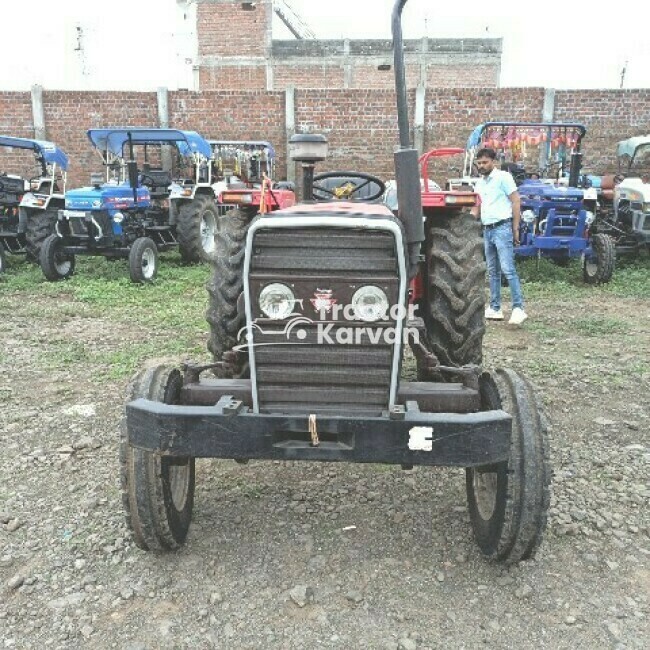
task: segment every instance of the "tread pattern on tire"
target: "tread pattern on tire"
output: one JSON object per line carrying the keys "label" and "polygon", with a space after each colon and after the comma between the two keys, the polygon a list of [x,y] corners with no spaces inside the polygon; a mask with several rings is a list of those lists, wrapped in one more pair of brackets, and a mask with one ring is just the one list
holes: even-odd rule
{"label": "tread pattern on tire", "polygon": [[25,247],[28,259],[38,264],[41,247],[49,235],[54,233],[58,212],[58,208],[49,208],[46,210],[28,210],[26,217],[26,221],[27,225],[25,233],[26,242]]}
{"label": "tread pattern on tire", "polygon": [[[494,387],[499,390],[497,396],[490,396],[487,404],[481,404],[484,409],[502,408],[513,416],[513,423],[510,456],[506,469],[507,480],[502,526],[496,530],[499,539],[483,540],[491,551],[482,550],[493,560],[510,564],[533,558],[541,543],[546,526],[551,492],[551,472],[548,443],[548,421],[532,387],[526,379],[511,370],[500,369],[493,375]],[[467,488],[471,490],[474,469],[468,469],[467,474]],[[475,512],[470,498],[470,517],[480,517]]]}
{"label": "tread pattern on tire", "polygon": [[210,336],[208,347],[215,361],[222,361],[227,354],[229,369],[215,372],[219,378],[241,378],[248,375],[248,364],[243,353],[226,354],[239,343],[237,336],[245,324],[245,314],[240,311],[238,303],[243,290],[243,275],[246,237],[251,218],[245,211],[236,208],[226,213],[221,219],[220,228],[216,236],[216,245],[215,256],[211,263],[212,271],[207,287],[209,296],[209,304],[206,317],[210,327]]}
{"label": "tread pattern on tire", "polygon": [[42,271],[47,280],[52,282],[62,280],[72,276],[75,268],[75,256],[72,254],[66,254],[71,264],[68,274],[63,277],[56,268],[56,251],[57,247],[61,246],[60,240],[56,234],[52,234],[47,237],[43,243],[39,256],[39,260]]}
{"label": "tread pattern on tire", "polygon": [[444,366],[480,365],[482,361],[482,345],[485,328],[484,318],[485,300],[485,267],[479,224],[469,212],[447,211],[428,218],[426,225],[426,248],[425,297],[420,303],[430,348]]}
{"label": "tread pattern on tire", "polygon": [[[145,237],[139,237],[133,244],[129,253],[129,271],[132,282],[137,283],[145,283],[152,282],[156,277],[158,269],[158,255],[156,246],[152,239]],[[143,273],[142,264],[142,256],[146,248],[151,248],[154,252],[154,263],[155,265],[153,274],[151,278],[146,278]]]}
{"label": "tread pattern on tire", "polygon": [[214,199],[204,194],[199,194],[191,201],[184,201],[180,207],[176,216],[176,233],[182,260],[186,263],[197,263],[204,260],[209,261],[202,247],[201,234],[201,222],[203,214],[212,204],[215,218],[218,222],[216,206]]}
{"label": "tread pattern on tire", "polygon": [[[495,377],[503,403],[504,409],[513,415],[513,430],[514,442],[512,449],[511,465],[516,464],[522,477],[522,481],[514,481],[510,483],[520,489],[509,490],[509,502],[507,507],[519,514],[505,519],[512,522],[512,528],[503,538],[503,542],[497,554],[511,563],[532,558],[541,543],[547,520],[550,503],[550,491],[551,475],[548,442],[548,422],[533,388],[527,380],[513,371],[506,369],[498,369]],[[537,429],[539,435],[526,435]],[[515,409],[513,402],[512,395],[517,396]]]}
{"label": "tread pattern on tire", "polygon": [[587,259],[583,263],[583,275],[584,281],[588,284],[603,284],[610,281],[615,270],[616,254],[615,244],[610,236],[602,233],[597,233],[592,236],[592,246],[596,259],[597,268],[596,273],[592,276],[588,275],[586,268]]}
{"label": "tread pattern on tire", "polygon": [[[126,422],[124,415],[120,430],[120,480],[121,494],[127,525],[133,532],[136,545],[143,550],[159,551],[176,549],[183,544],[189,525],[189,518],[179,530],[173,531],[169,524],[169,517],[163,492],[161,458],[154,453],[135,448],[128,444]],[[165,365],[161,365],[154,367],[146,368],[136,374],[127,387],[126,402],[141,398],[167,403],[175,403],[180,392],[182,378],[179,370]],[[194,459],[190,459],[190,487],[187,507],[191,517],[194,487]]]}

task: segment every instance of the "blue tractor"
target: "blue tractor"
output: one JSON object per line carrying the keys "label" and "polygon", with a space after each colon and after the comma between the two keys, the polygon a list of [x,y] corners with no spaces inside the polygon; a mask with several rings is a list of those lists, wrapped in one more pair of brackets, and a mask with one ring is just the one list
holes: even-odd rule
{"label": "blue tractor", "polygon": [[[582,161],[581,142],[587,131],[583,125],[571,123],[539,123],[491,122],[477,126],[470,136],[467,146],[464,177],[471,178],[474,158],[480,147],[493,147],[502,161],[501,168],[511,172],[517,184],[521,198],[520,245],[515,248],[516,257],[545,257],[560,266],[567,266],[571,259],[578,257],[582,259],[583,279],[588,285],[610,282],[615,266],[615,246],[608,234],[593,232],[596,192],[594,188],[586,187],[581,172]],[[533,158],[533,166],[526,167],[527,158]]]}
{"label": "blue tractor", "polygon": [[13,174],[0,171],[0,274],[5,270],[5,253],[22,254],[32,261],[38,262],[40,250],[45,239],[53,232],[59,208],[63,208],[68,160],[66,154],[53,143],[46,141],[5,136],[0,136],[0,147],[33,152],[36,165],[36,170],[27,174]]}
{"label": "blue tractor", "polygon": [[[139,128],[111,128],[88,130],[89,140],[101,154],[107,174],[91,174],[91,186],[68,191],[65,196],[65,209],[59,211],[55,233],[44,241],[40,256],[40,264],[46,278],[51,281],[66,279],[74,273],[76,255],[99,255],[108,258],[128,258],[131,280],[137,283],[151,282],[156,277],[158,266],[158,252],[178,247],[184,262],[197,262],[212,256],[218,217],[214,193],[211,186],[211,148],[207,141],[194,132],[165,129]],[[185,164],[186,176],[173,178],[172,172],[174,153],[179,167]]]}

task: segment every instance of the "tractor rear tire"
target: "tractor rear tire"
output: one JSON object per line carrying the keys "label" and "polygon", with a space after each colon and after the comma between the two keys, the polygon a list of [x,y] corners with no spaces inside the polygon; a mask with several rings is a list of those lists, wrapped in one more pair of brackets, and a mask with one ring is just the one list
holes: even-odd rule
{"label": "tractor rear tire", "polygon": [[[179,548],[185,541],[192,518],[195,486],[195,458],[181,458],[165,456],[137,448],[128,442],[126,419],[124,414],[120,435],[120,477],[122,501],[126,516],[127,525],[133,533],[136,545],[143,550],[154,551],[167,551]],[[179,404],[183,380],[179,369],[161,365],[142,370],[134,376],[127,390],[126,403],[142,398],[167,404]]]}
{"label": "tractor rear tire", "polygon": [[482,347],[485,328],[484,314],[485,306],[485,263],[479,222],[467,211],[446,211],[438,215],[428,217],[425,225],[426,237],[426,264],[424,282],[424,296],[420,303],[420,310],[425,324],[428,346],[443,366],[481,365],[482,361]]}
{"label": "tractor rear tire", "polygon": [[494,376],[484,372],[479,379],[482,410],[504,409],[513,416],[509,460],[491,465],[466,469],[466,486],[469,514],[475,539],[482,553],[491,560],[511,564],[534,557],[543,537],[550,504],[550,487],[552,472],[549,459],[546,420],[533,389],[525,379],[512,370],[498,369]]}
{"label": "tractor rear tire", "polygon": [[220,222],[217,205],[214,198],[206,195],[198,195],[192,200],[183,202],[176,217],[176,231],[182,260],[186,263],[197,263],[203,261],[209,262],[213,259],[216,249],[215,235],[218,231]]}
{"label": "tractor rear tire", "polygon": [[[55,207],[43,211],[39,210],[28,210],[26,213],[26,229],[25,234],[26,242],[25,246],[27,259],[35,263],[38,263],[41,248],[46,238],[54,233],[58,215],[58,211]],[[26,208],[20,208],[26,210]]]}
{"label": "tractor rear tire", "polygon": [[6,261],[5,252],[3,247],[0,243],[0,274],[4,273],[6,269]]}
{"label": "tractor rear tire", "polygon": [[41,268],[46,279],[51,282],[67,279],[73,275],[75,268],[75,256],[71,253],[66,253],[63,247],[62,241],[55,233],[47,237],[44,241],[41,248],[39,258]]}
{"label": "tractor rear tire", "polygon": [[215,255],[211,262],[212,270],[211,278],[207,286],[209,297],[209,303],[206,317],[210,327],[210,336],[208,347],[215,361],[224,361],[226,368],[214,370],[219,378],[243,378],[248,376],[249,371],[246,353],[232,350],[235,346],[241,343],[240,335],[245,325],[245,315],[241,309],[240,298],[243,293],[243,276],[246,238],[251,218],[250,214],[236,207],[228,212],[221,218],[221,227],[217,233]]}
{"label": "tractor rear tire", "polygon": [[583,257],[583,278],[585,283],[593,285],[608,283],[611,279],[615,268],[616,252],[614,243],[611,237],[605,234],[599,233],[592,236],[592,245],[593,255],[591,258]]}
{"label": "tractor rear tire", "polygon": [[158,269],[158,254],[156,246],[153,240],[147,237],[140,237],[133,242],[129,254],[129,269],[131,282],[140,284],[151,283],[155,279]]}

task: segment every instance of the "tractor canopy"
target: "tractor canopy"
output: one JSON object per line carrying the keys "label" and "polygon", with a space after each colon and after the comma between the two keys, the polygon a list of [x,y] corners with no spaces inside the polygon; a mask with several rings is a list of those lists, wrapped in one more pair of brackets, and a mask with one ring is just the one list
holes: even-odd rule
{"label": "tractor canopy", "polygon": [[214,148],[229,147],[252,151],[259,150],[265,150],[269,160],[273,160],[275,157],[275,151],[273,145],[267,141],[233,141],[209,140],[209,144]]}
{"label": "tractor canopy", "polygon": [[62,170],[66,171],[68,167],[68,157],[61,149],[51,142],[38,140],[4,136],[0,136],[0,146],[5,147],[9,147],[34,151],[36,156],[40,157],[46,164],[56,164],[60,166]]}
{"label": "tractor canopy", "polygon": [[504,140],[512,140],[518,137],[527,139],[535,144],[552,141],[555,133],[567,133],[572,132],[578,148],[586,132],[586,127],[578,123],[560,123],[542,122],[538,123],[516,122],[488,122],[478,125],[472,132],[467,143],[467,151],[482,146],[490,146],[489,140],[493,139]]}
{"label": "tractor canopy", "polygon": [[621,158],[626,157],[630,159],[631,164],[639,152],[639,151],[646,148],[650,149],[650,135],[643,136],[637,136],[618,142],[617,147],[617,157]]}
{"label": "tractor canopy", "polygon": [[185,131],[170,129],[144,128],[125,128],[92,129],[88,131],[88,137],[95,148],[101,151],[107,151],[118,157],[123,158],[123,146],[129,142],[129,135],[133,144],[174,144],[182,156],[189,156],[197,153],[207,159],[211,157],[212,151],[209,143],[204,138],[194,131]]}

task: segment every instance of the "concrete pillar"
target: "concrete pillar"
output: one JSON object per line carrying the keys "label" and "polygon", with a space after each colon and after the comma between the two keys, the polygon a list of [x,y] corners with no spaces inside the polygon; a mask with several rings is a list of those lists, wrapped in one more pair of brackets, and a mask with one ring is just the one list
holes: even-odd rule
{"label": "concrete pillar", "polygon": [[[555,89],[549,88],[545,90],[542,112],[542,122],[551,122],[554,120],[555,110]],[[549,141],[542,147],[540,147],[539,166],[540,169],[544,169],[547,163],[551,145]]]}
{"label": "concrete pillar", "polygon": [[428,39],[425,35],[422,39],[420,55],[419,59],[420,61],[420,85],[426,88],[427,82],[427,66],[428,44]]}
{"label": "concrete pillar", "polygon": [[34,134],[35,139],[46,140],[46,131],[44,110],[43,103],[43,88],[39,85],[33,85],[31,88],[31,93]]}
{"label": "concrete pillar", "polygon": [[414,147],[420,154],[424,153],[424,133],[425,111],[425,104],[426,88],[424,85],[420,85],[416,90],[416,101],[413,130],[414,128]]}
{"label": "concrete pillar", "polygon": [[294,183],[296,182],[296,166],[294,162],[289,159],[289,140],[295,133],[295,86],[288,86],[285,91],[285,116],[286,146],[287,158],[286,160],[287,180]]}
{"label": "concrete pillar", "polygon": [[353,82],[352,73],[353,67],[350,60],[350,40],[345,38],[344,43],[344,88],[347,89],[353,87]]}
{"label": "concrete pillar", "polygon": [[[165,129],[170,128],[169,118],[168,97],[168,89],[165,87],[159,87],[157,90],[158,117],[159,127]],[[171,171],[173,166],[171,146],[163,144],[161,153],[162,157],[162,166],[164,170]]]}

